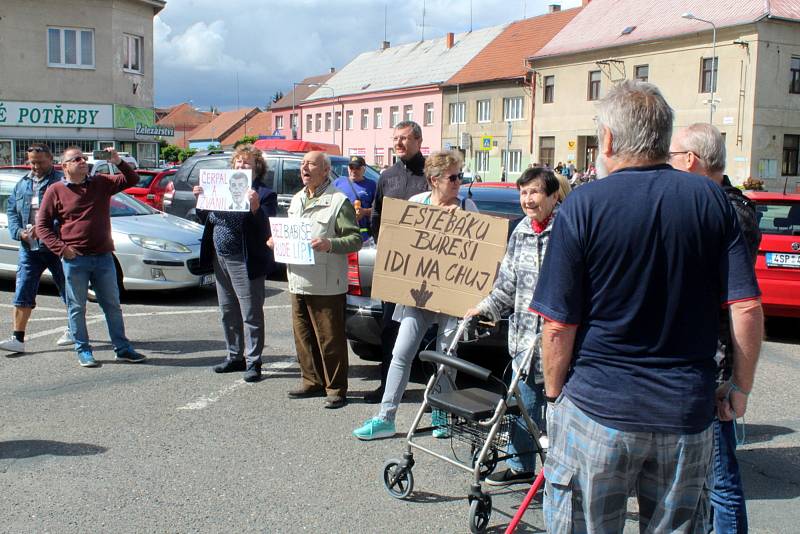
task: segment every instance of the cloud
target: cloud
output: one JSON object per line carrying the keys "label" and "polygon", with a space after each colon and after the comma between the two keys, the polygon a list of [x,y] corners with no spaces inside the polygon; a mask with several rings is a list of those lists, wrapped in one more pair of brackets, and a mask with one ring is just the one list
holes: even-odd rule
{"label": "cloud", "polygon": [[[154,20],[156,105],[161,106],[191,100],[196,107],[207,108],[212,105],[231,110],[238,105],[264,107],[276,90],[287,94],[295,81],[327,72],[331,66],[340,69],[360,53],[378,48],[385,37],[394,45],[416,41],[422,37],[422,0],[408,0],[401,5],[378,0],[226,0],[222,4],[217,0],[169,0],[166,7]],[[449,31],[458,32],[468,31],[470,26],[470,3],[472,3],[472,24],[475,29],[506,23],[525,15],[532,16],[546,12],[550,0],[426,0],[424,34],[426,39],[440,37]],[[562,8],[580,5],[580,0],[562,0]]]}

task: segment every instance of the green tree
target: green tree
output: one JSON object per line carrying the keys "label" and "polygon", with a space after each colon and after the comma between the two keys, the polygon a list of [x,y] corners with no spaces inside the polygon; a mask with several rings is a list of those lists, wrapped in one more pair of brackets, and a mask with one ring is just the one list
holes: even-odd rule
{"label": "green tree", "polygon": [[173,145],[168,145],[163,147],[162,147],[160,152],[162,160],[169,162],[182,161],[180,158],[180,154],[182,150],[179,146]]}
{"label": "green tree", "polygon": [[241,145],[253,144],[258,140],[258,136],[250,135],[245,135],[234,143],[233,148],[235,149]]}
{"label": "green tree", "polygon": [[183,162],[188,158],[195,154],[197,152],[195,149],[187,148],[185,149],[180,149],[178,156],[178,161]]}

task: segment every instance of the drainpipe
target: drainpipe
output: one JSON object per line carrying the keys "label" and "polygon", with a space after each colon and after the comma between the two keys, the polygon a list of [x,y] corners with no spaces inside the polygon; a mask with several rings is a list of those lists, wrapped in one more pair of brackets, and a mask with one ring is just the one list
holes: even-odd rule
{"label": "drainpipe", "polygon": [[[534,129],[535,107],[536,85],[536,71],[532,67],[532,63],[529,68],[529,61],[525,59],[525,68],[530,74],[531,96],[530,119],[529,151],[529,153],[533,155],[534,139]],[[534,161],[538,158],[534,157]]]}

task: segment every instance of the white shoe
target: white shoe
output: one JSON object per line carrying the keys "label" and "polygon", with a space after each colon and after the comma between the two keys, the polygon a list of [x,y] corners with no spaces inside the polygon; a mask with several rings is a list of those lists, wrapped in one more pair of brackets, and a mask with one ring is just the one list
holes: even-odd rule
{"label": "white shoe", "polygon": [[545,435],[540,435],[539,442],[540,445],[542,449],[547,450],[549,447],[549,440],[547,436]]}
{"label": "white shoe", "polygon": [[74,344],[74,340],[68,328],[67,328],[59,338],[56,342],[56,346],[68,346]]}
{"label": "white shoe", "polygon": [[4,350],[13,353],[25,353],[25,346],[24,342],[18,341],[13,335],[7,339],[0,342],[0,350]]}

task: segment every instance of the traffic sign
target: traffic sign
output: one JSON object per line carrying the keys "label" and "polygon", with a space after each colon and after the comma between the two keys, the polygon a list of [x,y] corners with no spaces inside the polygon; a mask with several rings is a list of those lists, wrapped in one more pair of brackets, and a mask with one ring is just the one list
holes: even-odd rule
{"label": "traffic sign", "polygon": [[486,151],[488,151],[492,149],[493,143],[493,137],[491,136],[482,136],[481,138],[481,142],[479,150]]}

